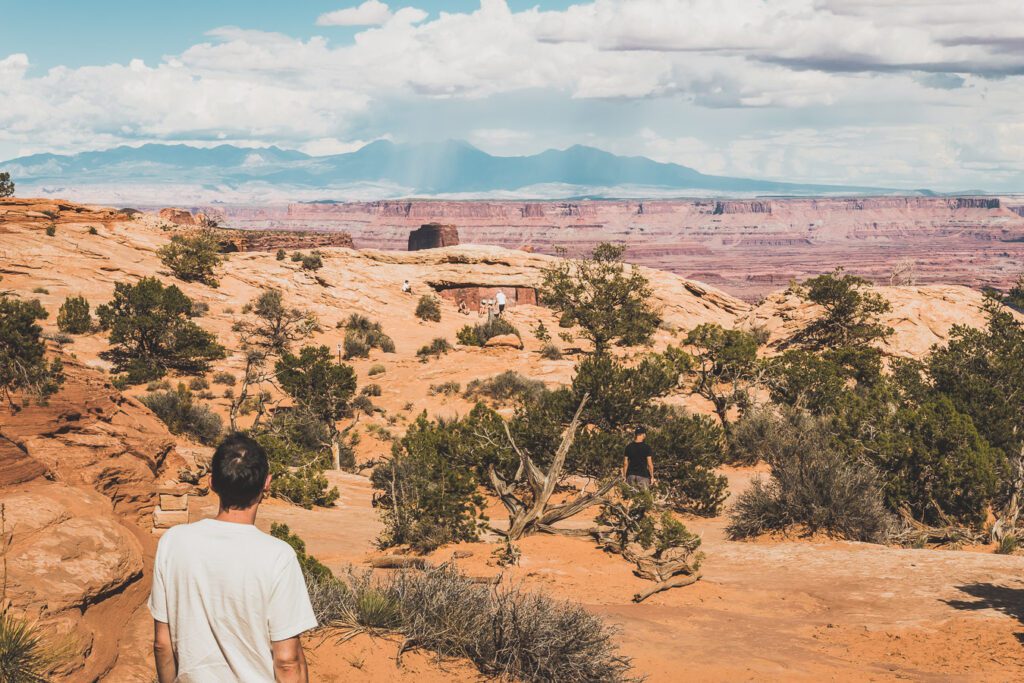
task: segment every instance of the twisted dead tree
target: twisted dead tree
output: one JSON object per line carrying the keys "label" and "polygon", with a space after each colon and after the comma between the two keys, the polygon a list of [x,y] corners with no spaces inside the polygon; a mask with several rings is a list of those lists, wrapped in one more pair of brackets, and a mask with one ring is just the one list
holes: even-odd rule
{"label": "twisted dead tree", "polygon": [[[554,524],[574,516],[593,505],[605,502],[605,496],[614,484],[614,480],[608,481],[593,492],[587,493],[582,492],[560,504],[551,505],[550,499],[563,473],[565,459],[574,442],[582,412],[589,399],[589,394],[583,397],[570,423],[563,433],[560,444],[555,453],[547,472],[542,471],[528,454],[518,447],[506,423],[504,427],[507,438],[520,461],[516,474],[511,480],[507,480],[499,474],[493,465],[489,466],[488,471],[491,483],[509,513],[509,529],[503,533],[508,541],[514,541],[535,532],[584,536],[590,535],[591,530],[554,529]],[[525,487],[527,495],[522,497],[516,492]]]}
{"label": "twisted dead tree", "polygon": [[634,575],[656,583],[649,590],[634,594],[633,601],[638,603],[659,592],[696,583],[702,576],[699,570],[705,555],[699,551],[702,538],[690,532],[666,510],[662,510],[659,519],[652,514],[658,508],[650,491],[636,490],[624,487],[624,500],[606,502],[598,519],[601,526],[591,532],[599,546],[606,551],[618,554],[635,566]]}

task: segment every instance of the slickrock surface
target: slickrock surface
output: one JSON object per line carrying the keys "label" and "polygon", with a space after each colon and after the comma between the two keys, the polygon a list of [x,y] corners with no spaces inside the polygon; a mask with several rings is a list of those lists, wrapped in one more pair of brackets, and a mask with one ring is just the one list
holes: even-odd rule
{"label": "slickrock surface", "polygon": [[[913,550],[819,540],[768,538],[747,544],[726,540],[724,517],[686,520],[703,538],[707,559],[702,582],[633,605],[629,599],[641,584],[621,558],[602,553],[589,540],[538,536],[524,540],[522,566],[505,571],[507,580],[577,601],[621,627],[620,646],[649,681],[851,681],[942,680],[1003,681],[1024,679],[1024,653],[1018,641],[1024,628],[1024,557],[992,555],[990,547],[959,551]],[[532,330],[539,322],[556,332],[558,316],[529,298],[551,256],[470,245],[413,252],[324,248],[324,268],[314,273],[261,251],[229,254],[217,288],[177,281],[160,263],[156,252],[175,232],[160,230],[158,218],[58,202],[0,201],[0,290],[40,300],[50,314],[43,331],[54,335],[57,309],[68,295],[83,294],[93,306],[110,300],[115,284],[154,274],[210,308],[196,323],[217,334],[230,353],[213,371],[240,374],[243,361],[232,327],[244,305],[269,286],[281,289],[287,303],[316,312],[324,329],[310,341],[336,350],[345,333],[335,325],[357,312],[377,320],[395,341],[396,352],[351,361],[360,385],[379,384],[382,393],[371,400],[382,412],[358,417],[357,463],[388,456],[393,442],[422,410],[432,417],[465,414],[473,405],[464,396],[430,392],[445,381],[465,384],[512,369],[553,386],[570,381],[577,357],[543,360]],[[60,350],[69,381],[47,407],[29,407],[15,415],[0,407],[0,501],[5,503],[9,534],[13,530],[10,594],[16,607],[75,640],[80,655],[63,674],[70,681],[152,681],[151,622],[144,605],[155,540],[151,513],[159,494],[181,467],[211,451],[173,436],[136,399],[146,388],[117,392],[107,382],[104,334],[75,335]],[[365,467],[358,473],[328,472],[342,496],[333,508],[306,510],[272,499],[261,508],[258,527],[281,520],[306,540],[310,552],[338,571],[374,553],[381,527]],[[785,295],[773,295],[756,308],[714,287],[637,265],[650,280],[667,324],[655,335],[655,349],[679,341],[679,333],[703,322],[766,327],[776,343],[815,311]],[[437,664],[428,653],[406,653],[401,670],[394,665],[397,642],[359,638],[341,645],[330,631],[308,640],[314,682],[474,680],[474,670],[463,662]],[[879,288],[893,304],[891,354],[919,356],[955,323],[981,324],[978,293],[959,286]],[[499,287],[515,292],[506,315],[522,334],[523,349],[459,347],[429,363],[420,363],[414,352],[438,336],[454,342],[458,328],[485,319],[475,311],[460,315],[451,296],[441,297],[442,322],[422,322],[413,315],[420,295],[431,292],[489,292]],[[490,557],[493,545],[482,543],[442,548],[431,559],[448,560],[456,549],[473,553],[457,562],[475,576],[499,574]],[[710,216],[777,216],[781,208],[757,206],[735,207],[709,204]],[[216,500],[211,495],[191,498],[190,520],[215,514]],[[759,470],[724,469],[734,496]],[[224,416],[229,403],[216,383],[202,402]],[[505,512],[495,503],[487,510],[492,524],[502,526]],[[410,279],[414,292],[401,294],[402,279]],[[369,376],[370,367],[379,363],[386,371]]]}
{"label": "slickrock surface", "polygon": [[887,285],[894,270],[909,262],[917,284],[1009,285],[1024,268],[1024,216],[1012,201],[989,197],[878,197],[841,199],[679,200],[544,202],[502,201],[391,201],[318,204],[306,203],[275,207],[229,207],[223,210],[227,222],[234,227],[336,229],[351,233],[357,247],[403,249],[411,230],[428,221],[456,224],[463,243],[498,245],[510,248],[528,247],[549,254],[561,247],[576,255],[603,241],[627,242],[629,260],[707,283],[752,302],[787,283],[842,266]]}
{"label": "slickrock surface", "polygon": [[[920,358],[926,356],[933,345],[945,343],[954,324],[981,328],[986,325],[986,316],[983,309],[984,297],[982,293],[963,286],[947,285],[880,287],[874,289],[891,304],[892,310],[881,318],[882,322],[893,329],[893,335],[881,347],[886,353],[897,357]],[[737,319],[736,326],[747,329],[760,328],[769,332],[768,346],[776,348],[821,314],[820,307],[801,300],[794,294],[784,291],[769,295],[762,303]]]}

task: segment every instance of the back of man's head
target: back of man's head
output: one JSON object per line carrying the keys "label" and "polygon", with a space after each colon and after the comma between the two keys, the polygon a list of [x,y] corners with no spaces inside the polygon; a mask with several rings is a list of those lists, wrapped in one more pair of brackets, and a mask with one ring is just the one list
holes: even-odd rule
{"label": "back of man's head", "polygon": [[269,470],[269,466],[265,450],[255,441],[242,433],[233,433],[224,439],[215,452],[211,463],[212,477],[212,487],[219,497],[223,509],[245,509],[256,503],[265,485]]}

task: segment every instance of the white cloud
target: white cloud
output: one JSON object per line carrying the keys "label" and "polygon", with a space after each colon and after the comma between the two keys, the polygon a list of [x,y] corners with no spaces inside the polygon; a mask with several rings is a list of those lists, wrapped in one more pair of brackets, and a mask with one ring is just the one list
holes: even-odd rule
{"label": "white cloud", "polygon": [[402,8],[393,14],[387,4],[378,0],[367,0],[356,7],[342,9],[322,14],[316,19],[316,26],[380,26],[392,21],[411,24],[418,23],[427,18],[428,14],[423,10],[413,7]]}
{"label": "white cloud", "polygon": [[[54,68],[38,75],[30,69],[30,54],[0,56],[0,157],[35,151],[73,151],[149,141],[221,141],[300,148],[313,153],[337,153],[377,137],[466,137],[493,153],[514,154],[580,142],[693,166],[706,172],[868,183],[872,175],[915,186],[983,185],[985,176],[1006,184],[1021,178],[1020,118],[1024,55],[1024,4],[1017,0],[988,0],[983,11],[956,0],[842,0],[594,0],[561,10],[512,12],[504,0],[485,0],[472,12],[443,12],[433,19],[416,7],[393,9],[379,0],[321,15],[319,26],[363,25],[351,41],[340,45],[323,36],[303,40],[285,34],[223,27],[210,31],[206,40],[158,63]],[[461,128],[442,119],[431,128],[416,128],[417,110],[490,111],[482,104],[499,100],[515,110],[517,99],[538,93],[550,111],[531,128],[516,121],[460,118]],[[711,110],[699,129],[689,130],[671,112]],[[634,113],[657,101],[666,114],[654,122]],[[607,102],[621,103],[615,120],[600,120],[586,111],[608,111]]]}

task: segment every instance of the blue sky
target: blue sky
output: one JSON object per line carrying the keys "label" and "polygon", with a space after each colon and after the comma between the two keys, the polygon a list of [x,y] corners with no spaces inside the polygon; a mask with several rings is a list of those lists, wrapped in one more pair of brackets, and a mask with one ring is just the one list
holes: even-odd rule
{"label": "blue sky", "polygon": [[63,153],[150,142],[289,147],[316,154],[348,151],[378,138],[406,141],[462,138],[494,154],[524,154],[581,144],[683,164],[710,173],[781,180],[949,190],[1024,191],[1024,4],[1018,0],[986,0],[985,11],[955,0],[623,0],[532,1],[512,0],[350,0],[254,1],[4,0],[0,49],[0,159],[44,151]]}

